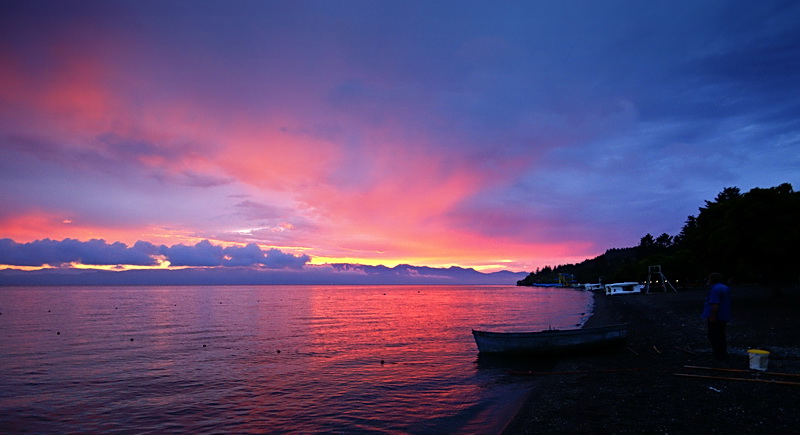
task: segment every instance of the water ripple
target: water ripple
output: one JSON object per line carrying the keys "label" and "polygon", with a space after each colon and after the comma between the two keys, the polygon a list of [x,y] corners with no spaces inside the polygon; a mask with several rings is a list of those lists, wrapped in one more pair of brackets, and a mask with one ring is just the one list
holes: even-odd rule
{"label": "water ripple", "polygon": [[9,432],[235,432],[239,433],[340,432],[412,433],[431,432],[473,432],[492,423],[497,406],[526,387],[508,380],[505,368],[479,362],[469,329],[533,330],[582,324],[592,298],[577,291],[487,286],[454,287],[316,286],[246,286],[240,287],[148,287],[0,288],[0,412],[0,427]]}

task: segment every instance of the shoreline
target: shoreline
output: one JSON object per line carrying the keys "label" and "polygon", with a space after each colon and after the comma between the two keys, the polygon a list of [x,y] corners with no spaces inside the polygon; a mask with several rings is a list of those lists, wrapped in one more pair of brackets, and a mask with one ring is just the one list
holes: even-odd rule
{"label": "shoreline", "polygon": [[[800,426],[800,377],[773,377],[749,369],[748,349],[762,349],[770,351],[768,372],[800,374],[800,314],[800,291],[797,287],[785,290],[783,297],[777,298],[763,287],[732,287],[734,302],[734,318],[728,328],[729,359],[721,362],[713,360],[707,341],[704,321],[699,317],[706,289],[682,289],[677,292],[659,292],[647,294],[608,296],[594,292],[592,314],[583,326],[590,327],[625,322],[630,324],[627,346],[604,353],[559,359],[550,374],[540,376],[517,413],[501,433],[509,435],[543,433],[695,433],[718,431],[741,431],[789,433]],[[798,385],[770,383],[764,380],[795,381]],[[724,419],[710,418],[723,413]]]}

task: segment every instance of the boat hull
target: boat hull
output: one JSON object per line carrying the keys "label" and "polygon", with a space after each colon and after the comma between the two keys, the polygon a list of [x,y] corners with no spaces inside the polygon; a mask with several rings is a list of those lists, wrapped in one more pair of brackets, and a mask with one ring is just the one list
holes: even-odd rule
{"label": "boat hull", "polygon": [[606,284],[605,289],[606,295],[631,294],[637,294],[641,293],[644,286],[638,283],[634,282],[623,282],[625,283]]}
{"label": "boat hull", "polygon": [[627,337],[627,324],[620,324],[594,328],[566,330],[549,330],[537,332],[515,332],[507,333],[472,330],[480,354],[530,354],[551,355],[586,352],[624,344]]}

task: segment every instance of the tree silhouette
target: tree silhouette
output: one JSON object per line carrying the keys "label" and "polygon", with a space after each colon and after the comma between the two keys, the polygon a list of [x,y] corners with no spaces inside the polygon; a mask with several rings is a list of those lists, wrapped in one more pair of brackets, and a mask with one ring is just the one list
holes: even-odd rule
{"label": "tree silhouette", "polygon": [[777,291],[782,287],[798,284],[800,275],[800,192],[795,192],[789,183],[770,188],[755,188],[744,194],[736,187],[725,187],[713,201],[705,201],[705,207],[700,207],[698,216],[689,216],[679,234],[673,237],[665,233],[655,238],[649,233],[642,237],[637,248],[608,249],[604,254],[576,265],[565,265],[552,268],[548,266],[517,283],[522,286],[550,280],[559,273],[573,273],[581,282],[643,280],[649,265],[661,264],[673,279],[684,285],[703,282],[709,272],[718,271],[737,283],[759,283]]}

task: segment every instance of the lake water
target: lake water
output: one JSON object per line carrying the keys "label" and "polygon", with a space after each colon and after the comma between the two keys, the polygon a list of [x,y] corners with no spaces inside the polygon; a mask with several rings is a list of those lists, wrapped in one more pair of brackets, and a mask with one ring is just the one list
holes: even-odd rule
{"label": "lake water", "polygon": [[588,316],[592,305],[591,294],[567,289],[493,286],[235,286],[163,287],[0,287],[0,432],[100,432],[285,433],[289,432],[456,433],[492,433],[500,430],[514,410],[513,405],[536,380],[510,375],[508,363],[480,360],[470,329],[518,331],[581,326]]}

